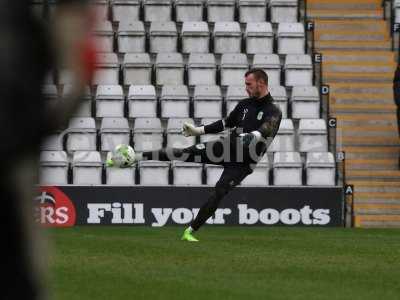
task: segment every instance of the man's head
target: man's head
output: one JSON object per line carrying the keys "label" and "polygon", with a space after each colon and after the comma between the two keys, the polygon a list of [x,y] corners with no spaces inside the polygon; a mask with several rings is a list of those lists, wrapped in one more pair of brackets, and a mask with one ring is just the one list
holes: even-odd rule
{"label": "man's head", "polygon": [[256,68],[252,68],[254,69],[251,69],[245,73],[245,80],[246,90],[249,96],[252,97],[259,98],[264,96],[269,93],[268,92],[268,77],[266,73],[262,69]]}

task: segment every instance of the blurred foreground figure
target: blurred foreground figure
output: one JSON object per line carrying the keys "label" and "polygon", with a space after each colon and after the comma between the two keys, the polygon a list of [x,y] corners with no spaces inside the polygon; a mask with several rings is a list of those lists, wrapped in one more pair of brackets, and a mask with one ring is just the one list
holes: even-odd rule
{"label": "blurred foreground figure", "polygon": [[[79,104],[80,94],[91,75],[94,57],[88,38],[89,23],[89,12],[83,1],[59,1],[58,10],[53,21],[47,26],[32,15],[28,0],[1,0],[0,5],[0,99],[1,103],[0,114],[1,137],[0,154],[2,160],[0,170],[0,193],[2,204],[2,221],[5,231],[3,238],[4,253],[1,271],[5,281],[4,288],[1,292],[1,299],[45,299],[49,297],[44,285],[45,279],[46,258],[41,235],[33,221],[32,200],[34,196],[34,184],[38,182],[36,174],[40,143],[45,136],[67,122],[71,114]],[[60,66],[67,67],[72,71],[76,83],[73,96],[65,101],[58,101],[57,105],[47,108],[41,92],[44,79],[50,71]],[[46,28],[53,30],[48,33]]]}

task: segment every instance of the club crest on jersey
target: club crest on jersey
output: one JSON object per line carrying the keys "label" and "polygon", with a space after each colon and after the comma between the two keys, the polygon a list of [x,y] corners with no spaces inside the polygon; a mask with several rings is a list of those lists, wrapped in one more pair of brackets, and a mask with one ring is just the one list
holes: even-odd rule
{"label": "club crest on jersey", "polygon": [[202,150],[205,149],[205,145],[203,144],[197,144],[196,147],[198,150]]}
{"label": "club crest on jersey", "polygon": [[263,116],[263,111],[260,111],[257,116],[257,120],[261,120]]}

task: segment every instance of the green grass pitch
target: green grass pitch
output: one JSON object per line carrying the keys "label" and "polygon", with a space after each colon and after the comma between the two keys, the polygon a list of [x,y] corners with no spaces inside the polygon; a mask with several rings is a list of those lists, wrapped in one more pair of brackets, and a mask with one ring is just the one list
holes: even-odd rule
{"label": "green grass pitch", "polygon": [[48,235],[51,246],[49,284],[53,299],[190,299],[352,299],[400,299],[400,231],[393,229],[296,228],[278,227],[226,227],[206,226],[195,235],[201,242],[193,243],[179,241],[183,227],[152,228],[148,227],[77,227],[66,229],[49,229]]}

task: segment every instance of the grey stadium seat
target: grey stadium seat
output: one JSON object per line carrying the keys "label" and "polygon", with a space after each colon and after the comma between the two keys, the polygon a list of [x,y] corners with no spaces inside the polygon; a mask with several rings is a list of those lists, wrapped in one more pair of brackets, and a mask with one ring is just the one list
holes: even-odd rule
{"label": "grey stadium seat", "polygon": [[244,85],[244,76],[248,69],[248,63],[246,54],[238,53],[224,53],[221,58],[221,86],[238,85]]}
{"label": "grey stadium seat", "polygon": [[271,22],[275,23],[288,22],[297,22],[298,20],[298,1],[296,0],[270,0],[269,2]]}
{"label": "grey stadium seat", "polygon": [[226,112],[228,116],[230,112],[231,112],[238,103],[245,98],[248,98],[248,95],[246,91],[245,86],[244,84],[240,85],[234,85],[228,86],[226,94]]}
{"label": "grey stadium seat", "polygon": [[152,65],[149,53],[126,53],[124,57],[123,68],[124,85],[129,85],[133,84],[138,85],[150,85],[152,82]]}
{"label": "grey stadium seat", "polygon": [[59,185],[68,184],[68,161],[67,154],[63,151],[42,151],[40,154],[40,162],[39,177],[39,181],[41,185]]}
{"label": "grey stadium seat", "polygon": [[209,51],[210,34],[208,24],[205,22],[184,22],[182,26],[181,36],[182,46],[182,53],[190,53],[194,52],[199,53],[208,53]]}
{"label": "grey stadium seat", "polygon": [[92,151],[96,150],[96,143],[97,135],[95,121],[93,118],[75,118],[70,119],[68,128],[67,133],[66,149],[68,152],[75,151]]}
{"label": "grey stadium seat", "polygon": [[141,185],[155,185],[160,186],[169,185],[169,176],[170,162],[164,161],[149,160],[145,161],[139,161],[138,166],[139,166],[140,182]]}
{"label": "grey stadium seat", "polygon": [[288,98],[286,88],[282,86],[269,86],[268,88],[272,97],[273,97],[274,101],[274,102],[280,109],[282,113],[282,118],[284,119],[288,118],[288,113],[287,115],[288,107]]}
{"label": "grey stadium seat", "polygon": [[161,91],[160,103],[161,109],[161,117],[165,118],[176,117],[188,117],[189,115],[190,100],[187,86],[183,85],[164,85]]}
{"label": "grey stadium seat", "polygon": [[278,54],[305,54],[305,34],[304,25],[301,23],[280,23],[278,27],[277,37],[278,45]]}
{"label": "grey stadium seat", "polygon": [[156,22],[152,22],[150,26],[150,53],[169,52],[177,52],[177,35],[178,37],[177,28],[175,22],[169,21],[168,23],[167,21],[163,22],[158,21]]}
{"label": "grey stadium seat", "polygon": [[267,0],[239,0],[238,2],[239,14],[239,20],[241,23],[258,22],[265,22],[266,20],[266,10],[267,12],[266,5]]}
{"label": "grey stadium seat", "polygon": [[269,54],[273,53],[273,49],[274,37],[273,31],[271,23],[265,22],[252,23],[247,23],[244,37],[246,42],[246,54]]}
{"label": "grey stadium seat", "polygon": [[221,175],[224,169],[222,165],[205,164],[204,169],[205,167],[206,179],[206,184],[209,186],[215,186]]}
{"label": "grey stadium seat", "polygon": [[[209,141],[218,139],[223,134],[221,133],[217,133],[215,134],[205,134],[200,136],[200,142],[203,143]],[[203,125],[207,125],[219,120],[221,119],[219,118],[203,118],[200,120],[200,124]]]}
{"label": "grey stadium seat", "polygon": [[187,118],[170,118],[169,120],[168,118],[167,129],[167,148],[184,148],[189,147],[195,144],[196,142],[196,137],[192,136],[188,137],[185,137],[182,133],[183,122],[187,122],[193,124],[194,124],[193,119]]}
{"label": "grey stadium seat", "polygon": [[299,123],[298,131],[299,149],[300,152],[327,152],[328,150],[327,125],[324,119],[301,119]]}
{"label": "grey stadium seat", "polygon": [[274,156],[273,167],[273,171],[274,185],[291,186],[302,186],[302,164],[300,154],[299,152],[275,152]]}
{"label": "grey stadium seat", "polygon": [[112,6],[112,17],[113,21],[118,22],[124,22],[128,21],[129,22],[139,20],[140,16],[140,0],[111,0]]}
{"label": "grey stadium seat", "polygon": [[285,86],[313,86],[313,70],[311,56],[303,54],[288,54],[286,56],[284,68],[285,76]]}
{"label": "grey stadium seat", "polygon": [[238,22],[216,22],[214,28],[213,34],[214,46],[214,53],[218,54],[227,53],[241,53],[241,40],[242,36],[240,26]]}
{"label": "grey stadium seat", "polygon": [[[93,102],[90,89],[88,85],[85,88],[84,95],[83,95],[80,103],[81,103],[79,107],[73,114],[74,117],[91,117],[92,115],[92,104]],[[66,98],[72,93],[73,89],[73,85],[64,85],[63,92],[63,97]]]}
{"label": "grey stadium seat", "polygon": [[128,100],[129,114],[129,118],[144,117],[157,117],[157,101],[155,87],[151,85],[132,85],[129,87]]}
{"label": "grey stadium seat", "polygon": [[173,185],[202,185],[202,175],[203,165],[199,163],[193,163],[177,161],[173,161],[171,165],[172,172],[173,176]]}
{"label": "grey stadium seat", "polygon": [[292,114],[292,118],[302,119],[303,118],[320,118],[320,100],[318,88],[314,86],[296,86],[298,87],[293,87],[292,91],[291,100]]}
{"label": "grey stadium seat", "polygon": [[73,156],[72,168],[73,178],[73,184],[78,185],[98,185],[102,184],[102,163],[100,153],[96,151],[76,151]]}
{"label": "grey stadium seat", "polygon": [[172,4],[171,0],[143,0],[144,14],[144,21],[148,22],[161,21],[169,21],[171,20],[172,8]]}
{"label": "grey stadium seat", "polygon": [[40,149],[42,151],[58,151],[63,150],[63,140],[64,134],[60,132],[55,132],[46,136],[43,140],[41,144]]}
{"label": "grey stadium seat", "polygon": [[184,67],[183,58],[181,53],[158,53],[156,59],[156,65],[155,63],[156,71],[156,85],[184,85]]}
{"label": "grey stadium seat", "polygon": [[176,21],[179,22],[184,22],[189,21],[196,22],[203,21],[203,0],[175,0],[175,11]]}
{"label": "grey stadium seat", "polygon": [[109,185],[135,185],[136,174],[135,169],[136,171],[136,167],[135,165],[127,168],[107,167],[106,168],[106,184]]}
{"label": "grey stadium seat", "polygon": [[235,13],[235,0],[207,0],[207,18],[208,22],[225,22],[234,21]]}
{"label": "grey stadium seat", "polygon": [[290,119],[282,119],[280,125],[279,129],[277,134],[268,148],[267,152],[276,152],[283,151],[290,152],[295,151],[295,134],[293,121]]}
{"label": "grey stadium seat", "polygon": [[208,53],[190,53],[187,66],[188,74],[188,86],[201,85],[216,85],[216,78],[217,68],[215,60],[214,54]]}
{"label": "grey stadium seat", "polygon": [[119,64],[117,54],[113,53],[98,53],[96,57],[96,63],[95,65],[96,69],[92,80],[92,84],[95,85],[103,84],[106,85],[115,85],[119,84]]}
{"label": "grey stadium seat", "polygon": [[220,87],[215,85],[210,86],[206,85],[199,85],[195,86],[193,99],[194,111],[194,118],[202,118],[206,117],[215,118],[222,118],[222,97]]}
{"label": "grey stadium seat", "polygon": [[96,93],[96,117],[102,118],[103,117],[124,117],[124,104],[125,104],[123,91],[122,86],[118,85],[98,85]]}
{"label": "grey stadium seat", "polygon": [[103,118],[101,122],[100,134],[101,146],[101,151],[112,151],[117,145],[122,144],[129,144],[130,138],[130,130],[128,120],[124,118]]}
{"label": "grey stadium seat", "polygon": [[100,20],[106,20],[108,19],[109,9],[109,0],[90,0],[89,3],[92,10],[96,16],[97,19]]}
{"label": "grey stadium seat", "polygon": [[146,34],[143,22],[139,21],[124,21],[119,23],[118,32],[118,52],[121,53],[128,53],[128,52],[132,53],[136,52],[137,53],[144,53],[146,50],[145,44],[146,42]]}
{"label": "grey stadium seat", "polygon": [[270,167],[267,154],[266,153],[263,157],[254,168],[252,173],[245,178],[241,183],[241,186],[268,186],[269,184],[269,175]]}
{"label": "grey stadium seat", "polygon": [[163,131],[160,119],[156,118],[136,118],[135,120],[133,132],[133,138],[135,151],[141,152],[144,151],[152,151],[161,149],[163,144]]}
{"label": "grey stadium seat", "polygon": [[333,154],[329,152],[311,152],[307,154],[305,167],[306,171],[306,184],[314,186],[335,186],[335,162]]}

